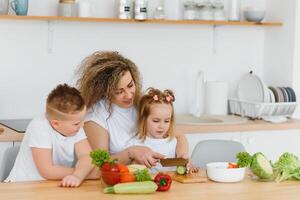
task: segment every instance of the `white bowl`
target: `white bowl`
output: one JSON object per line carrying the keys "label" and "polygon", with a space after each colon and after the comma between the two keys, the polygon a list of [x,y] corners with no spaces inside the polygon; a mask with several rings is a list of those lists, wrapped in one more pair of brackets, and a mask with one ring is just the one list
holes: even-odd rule
{"label": "white bowl", "polygon": [[265,15],[265,11],[264,10],[254,9],[248,9],[244,11],[244,16],[247,21],[256,22],[260,22],[264,19]]}
{"label": "white bowl", "polygon": [[208,178],[214,181],[219,182],[231,183],[232,182],[238,182],[243,180],[245,176],[246,168],[228,168],[228,162],[211,162],[213,163],[209,163],[206,165],[207,169],[207,174]]}

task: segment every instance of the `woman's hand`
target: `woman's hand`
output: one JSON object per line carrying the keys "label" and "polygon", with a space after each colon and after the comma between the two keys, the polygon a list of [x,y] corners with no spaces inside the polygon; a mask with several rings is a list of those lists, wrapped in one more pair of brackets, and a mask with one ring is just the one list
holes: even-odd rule
{"label": "woman's hand", "polygon": [[82,181],[83,180],[78,177],[74,175],[69,175],[65,177],[64,177],[60,183],[60,185],[58,186],[65,187],[79,187]]}
{"label": "woman's hand", "polygon": [[164,155],[158,153],[151,150],[150,148],[142,146],[134,146],[129,148],[129,156],[137,162],[137,163],[142,164],[143,164],[149,168],[155,166],[158,160],[164,158]]}

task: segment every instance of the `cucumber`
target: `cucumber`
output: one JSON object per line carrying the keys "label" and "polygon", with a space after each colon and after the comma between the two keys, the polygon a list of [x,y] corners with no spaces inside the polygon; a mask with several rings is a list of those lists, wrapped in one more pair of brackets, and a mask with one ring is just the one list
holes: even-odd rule
{"label": "cucumber", "polygon": [[177,166],[176,173],[180,175],[182,175],[186,174],[187,170],[188,169],[184,166]]}
{"label": "cucumber", "polygon": [[145,194],[152,193],[156,191],[158,186],[152,181],[142,181],[144,182],[139,182],[121,183],[117,184],[111,187],[108,187],[104,189],[104,193],[113,194],[113,193],[122,194]]}

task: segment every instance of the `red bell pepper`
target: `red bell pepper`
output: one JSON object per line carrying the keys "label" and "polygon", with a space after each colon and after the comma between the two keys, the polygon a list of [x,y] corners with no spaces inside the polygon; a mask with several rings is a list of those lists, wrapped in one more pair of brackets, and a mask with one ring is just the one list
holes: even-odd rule
{"label": "red bell pepper", "polygon": [[170,189],[172,181],[172,179],[170,175],[162,173],[159,173],[155,176],[154,181],[157,185],[158,186],[157,191],[168,191]]}

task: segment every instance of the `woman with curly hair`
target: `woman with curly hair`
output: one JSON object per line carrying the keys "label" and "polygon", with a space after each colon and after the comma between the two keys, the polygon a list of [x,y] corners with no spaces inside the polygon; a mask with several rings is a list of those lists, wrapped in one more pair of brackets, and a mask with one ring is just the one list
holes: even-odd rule
{"label": "woman with curly hair", "polygon": [[[126,148],[128,142],[135,134],[137,130],[137,110],[141,95],[141,82],[139,70],[133,62],[116,52],[98,51],[84,59],[79,69],[79,79],[77,82],[80,91],[86,102],[88,110],[89,110],[84,128],[90,143],[93,149],[105,149],[109,150],[113,158],[117,158],[119,162],[126,163],[133,161],[144,164],[148,167],[155,166],[158,159],[165,157],[149,148],[141,146],[133,146]],[[187,141],[184,135],[174,132],[178,141],[176,149],[177,157],[188,157],[188,146]]]}

